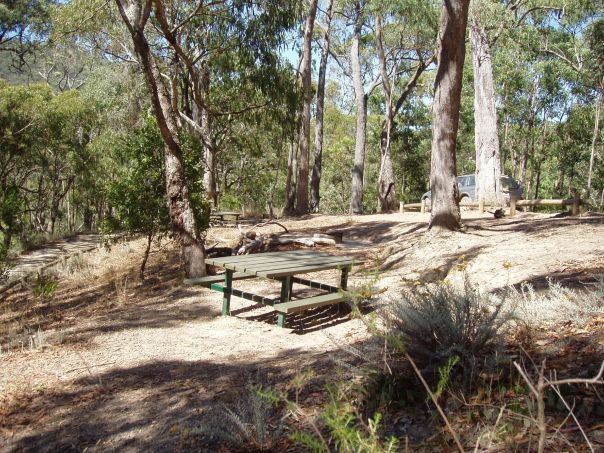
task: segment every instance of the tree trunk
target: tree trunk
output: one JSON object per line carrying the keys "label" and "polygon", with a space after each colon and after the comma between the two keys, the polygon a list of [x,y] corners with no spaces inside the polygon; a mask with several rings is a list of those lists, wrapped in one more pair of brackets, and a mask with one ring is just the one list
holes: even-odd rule
{"label": "tree trunk", "polygon": [[429,228],[456,230],[460,228],[459,190],[456,178],[456,156],[455,152],[460,110],[462,76],[465,53],[465,32],[468,15],[469,0],[445,0],[442,10],[439,36],[438,65],[435,82],[435,91],[433,109],[433,126],[431,170],[430,178],[432,194],[432,207]]}
{"label": "tree trunk", "polygon": [[395,195],[395,183],[391,155],[391,135],[393,126],[394,114],[392,103],[392,87],[390,83],[386,63],[386,56],[383,48],[381,18],[377,13],[375,19],[375,30],[377,51],[384,95],[385,109],[384,120],[381,131],[380,138],[381,161],[380,170],[378,181],[378,199],[381,211],[386,212],[393,209],[396,202]]}
{"label": "tree trunk", "polygon": [[[214,209],[218,207],[215,149],[212,134],[212,119],[210,113],[205,105],[199,105],[199,122],[201,131],[205,165],[204,182],[207,198],[213,203]],[[204,100],[209,95],[210,87],[210,75],[208,70],[205,66],[200,69],[200,86]]]}
{"label": "tree trunk", "polygon": [[287,175],[285,191],[286,201],[285,199],[284,214],[289,215],[295,214],[295,205],[297,190],[298,162],[298,148],[296,145],[296,137],[294,137],[290,144],[290,149],[288,158]]}
{"label": "tree trunk", "polygon": [[303,93],[303,103],[299,149],[298,188],[297,186],[296,209],[297,214],[305,214],[309,212],[309,193],[308,189],[309,179],[310,133],[312,90],[311,69],[312,64],[311,53],[312,37],[318,2],[318,0],[311,0],[309,14],[306,23],[304,38],[301,74]]}
{"label": "tree trunk", "polygon": [[600,119],[600,114],[601,108],[600,104],[599,99],[596,100],[595,113],[594,130],[592,140],[591,148],[590,161],[588,173],[588,177],[586,189],[587,195],[589,197],[591,189],[594,164],[595,164],[596,146],[598,136]]}
{"label": "tree trunk", "polygon": [[361,71],[360,54],[360,44],[362,24],[363,20],[361,16],[361,6],[359,2],[356,3],[356,22],[350,51],[354,90],[357,116],[356,123],[355,148],[354,163],[352,175],[352,188],[350,208],[351,214],[363,214],[363,195],[366,134],[367,112],[367,96],[365,93]]}
{"label": "tree trunk", "polygon": [[314,161],[311,179],[311,200],[310,207],[312,212],[318,212],[320,208],[320,184],[322,168],[322,158],[324,134],[324,114],[325,92],[326,70],[330,44],[330,30],[332,15],[333,0],[329,0],[327,6],[325,27],[322,45],[317,87],[316,116],[314,150]]}
{"label": "tree trunk", "polygon": [[148,1],[143,5],[131,0],[116,0],[119,11],[132,37],[133,43],[150,92],[153,108],[164,143],[164,154],[167,198],[172,230],[179,237],[185,272],[188,277],[198,277],[206,275],[205,258],[205,250],[196,224],[193,210],[189,198],[189,194],[185,179],[183,161],[176,125],[176,117],[166,90],[160,70],[154,58],[144,33],[144,29],[149,17],[152,2]]}
{"label": "tree trunk", "polygon": [[525,145],[520,168],[520,179],[523,187],[527,187],[526,180],[526,176],[529,159],[532,149],[531,145],[536,113],[534,109],[540,78],[537,78],[536,82],[533,86],[533,90],[529,99],[528,110],[528,132],[525,137]]}
{"label": "tree trunk", "polygon": [[476,196],[478,200],[482,199],[487,202],[502,204],[503,200],[501,189],[501,164],[495,104],[495,96],[490,45],[485,29],[474,18],[471,28],[471,34],[475,94],[474,99],[475,139],[476,163]]}

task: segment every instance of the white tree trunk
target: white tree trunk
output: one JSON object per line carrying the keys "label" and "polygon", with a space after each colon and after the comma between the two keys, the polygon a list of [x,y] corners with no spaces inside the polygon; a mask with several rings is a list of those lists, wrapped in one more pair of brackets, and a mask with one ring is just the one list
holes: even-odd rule
{"label": "white tree trunk", "polygon": [[361,70],[360,55],[360,43],[362,23],[361,10],[361,5],[357,2],[356,7],[356,11],[357,17],[350,52],[354,91],[357,115],[356,123],[355,146],[354,164],[352,174],[352,188],[350,210],[352,214],[363,214],[363,197],[364,175],[367,111],[367,96],[365,92]]}
{"label": "white tree trunk", "polygon": [[476,198],[499,204],[503,202],[501,190],[501,164],[497,123],[497,116],[495,106],[495,94],[493,80],[492,62],[488,37],[484,28],[474,19],[472,23],[470,35],[471,35],[475,94],[474,102],[476,168]]}

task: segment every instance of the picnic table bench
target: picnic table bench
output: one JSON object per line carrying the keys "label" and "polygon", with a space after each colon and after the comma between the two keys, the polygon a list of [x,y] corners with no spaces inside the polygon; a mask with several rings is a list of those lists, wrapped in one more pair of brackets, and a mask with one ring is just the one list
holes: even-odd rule
{"label": "picnic table bench", "polygon": [[[230,313],[230,302],[231,296],[239,297],[259,303],[271,306],[278,312],[277,323],[280,327],[284,326],[287,314],[300,312],[308,309],[342,302],[346,300],[344,292],[347,288],[348,273],[355,262],[353,258],[344,256],[335,256],[325,252],[302,250],[271,252],[239,256],[234,256],[206,259],[207,264],[225,268],[225,274],[184,280],[185,285],[201,285],[223,293],[222,315],[227,317]],[[233,281],[258,277],[281,281],[281,292],[278,298],[271,298],[233,288]],[[339,286],[334,286],[295,276],[331,269],[340,269]],[[292,292],[294,283],[321,290],[326,292],[319,295],[292,300]]]}
{"label": "picnic table bench", "polygon": [[210,220],[218,221],[222,224],[225,222],[231,221],[236,224],[237,224],[242,213],[235,211],[218,211],[210,213]]}

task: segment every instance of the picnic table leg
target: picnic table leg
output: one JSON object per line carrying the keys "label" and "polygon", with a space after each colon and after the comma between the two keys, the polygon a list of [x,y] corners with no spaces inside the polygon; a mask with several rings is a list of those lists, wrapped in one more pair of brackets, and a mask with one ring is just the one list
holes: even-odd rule
{"label": "picnic table leg", "polygon": [[[282,281],[280,300],[281,303],[289,301],[291,298],[291,294],[293,285],[293,281],[292,276],[286,276]],[[279,311],[278,316],[277,323],[279,327],[284,327],[285,321],[285,314],[280,312]]]}
{"label": "picnic table leg", "polygon": [[[348,275],[351,268],[349,267],[345,267],[341,269],[340,288],[342,291],[346,291],[347,287]],[[341,302],[337,306],[338,313],[340,313]]]}
{"label": "picnic table leg", "polygon": [[230,302],[232,286],[233,271],[227,269],[225,273],[224,282],[223,300],[222,311],[222,316],[228,316],[230,312]]}
{"label": "picnic table leg", "polygon": [[341,289],[345,291],[347,290],[347,284],[348,276],[350,269],[350,267],[343,267],[341,271],[340,289]]}

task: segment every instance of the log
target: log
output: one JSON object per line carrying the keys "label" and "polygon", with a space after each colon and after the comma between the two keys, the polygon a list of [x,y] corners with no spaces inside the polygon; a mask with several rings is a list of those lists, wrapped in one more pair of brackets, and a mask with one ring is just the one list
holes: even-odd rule
{"label": "log", "polygon": [[341,231],[338,236],[337,234],[323,233],[317,233],[313,234],[312,238],[314,241],[316,243],[328,245],[334,245],[337,243],[342,243],[342,238],[343,234]]}
{"label": "log", "polygon": [[254,252],[261,251],[264,244],[264,236],[260,234],[255,239],[248,242],[241,246],[237,251],[237,255],[241,255],[248,254]]}

